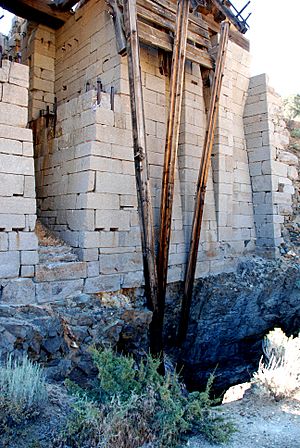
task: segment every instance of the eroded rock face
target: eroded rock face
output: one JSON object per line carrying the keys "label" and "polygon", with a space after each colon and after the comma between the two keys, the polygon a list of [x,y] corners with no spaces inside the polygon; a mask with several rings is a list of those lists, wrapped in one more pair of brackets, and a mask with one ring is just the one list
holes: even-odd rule
{"label": "eroded rock face", "polygon": [[148,352],[148,329],[151,319],[152,313],[141,306],[134,307],[121,293],[107,301],[101,301],[100,298],[84,294],[80,295],[74,298],[46,305],[26,305],[20,306],[0,305],[0,349],[1,357],[6,357],[10,352],[17,356],[27,352],[29,357],[45,366],[48,379],[61,380],[67,376],[78,381],[93,377],[96,373],[88,350],[92,346],[102,346],[121,347],[128,352],[139,354],[144,350]]}
{"label": "eroded rock face", "polygon": [[[193,389],[202,388],[206,383],[209,373],[216,369],[215,389],[219,392],[223,392],[231,385],[248,381],[251,375],[257,368],[259,360],[262,354],[261,343],[264,336],[275,327],[280,327],[289,335],[298,333],[300,329],[300,268],[299,261],[289,262],[281,261],[268,261],[257,258],[244,260],[240,263],[237,274],[224,274],[199,280],[195,287],[187,339],[184,349],[183,357],[184,367],[183,373],[188,386]],[[175,331],[180,304],[180,290],[170,289],[167,308],[167,334],[170,348],[175,338]]]}

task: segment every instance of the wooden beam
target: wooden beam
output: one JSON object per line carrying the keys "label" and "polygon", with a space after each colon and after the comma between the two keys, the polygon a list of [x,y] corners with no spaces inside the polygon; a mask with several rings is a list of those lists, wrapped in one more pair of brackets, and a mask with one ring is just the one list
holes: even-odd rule
{"label": "wooden beam", "polygon": [[157,332],[157,276],[155,254],[153,215],[151,200],[151,196],[146,141],[145,120],[143,98],[141,74],[139,40],[137,30],[136,0],[124,0],[124,9],[125,31],[127,43],[128,67],[131,109],[133,142],[135,169],[139,216],[141,232],[141,239],[143,255],[145,285],[148,303],[149,308],[153,311],[153,316],[150,328],[150,344],[151,352],[155,354],[159,353],[161,349],[161,336]]}
{"label": "wooden beam", "polygon": [[127,45],[124,30],[123,20],[123,16],[119,6],[119,4],[117,0],[107,0],[107,1],[111,8],[111,13],[113,20],[115,30],[116,38],[116,43],[118,54],[123,55],[125,55],[127,50]]}
{"label": "wooden beam", "polygon": [[[146,22],[151,23],[160,28],[165,28],[166,30],[174,32],[175,31],[176,17],[176,11],[172,12],[160,5],[154,1],[150,0],[137,0],[137,10],[138,20],[143,18]],[[208,33],[208,28],[206,25],[205,27],[197,25],[189,20],[188,31],[188,40],[207,48],[211,48],[211,44]]]}
{"label": "wooden beam", "polygon": [[72,14],[69,12],[60,12],[53,9],[49,4],[49,0],[0,0],[0,6],[18,16],[50,27],[56,29],[60,28],[68,19]]}
{"label": "wooden beam", "polygon": [[191,239],[184,285],[184,291],[178,335],[178,344],[181,345],[185,342],[188,326],[190,309],[197,261],[198,251],[202,221],[209,168],[211,161],[211,155],[215,131],[218,112],[220,95],[224,70],[229,34],[229,28],[230,26],[228,22],[224,22],[221,27],[221,33],[214,77],[212,88],[208,115],[207,128],[199,171],[192,228]]}
{"label": "wooden beam", "polygon": [[211,0],[212,2],[224,15],[237,29],[237,30],[243,34],[247,33],[248,28],[245,24],[238,19],[229,7],[224,4],[222,0]]}
{"label": "wooden beam", "polygon": [[[174,39],[170,35],[163,31],[157,29],[143,22],[139,21],[138,24],[138,31],[141,42],[154,47],[160,48],[168,52],[172,52]],[[199,64],[207,68],[212,69],[214,64],[212,59],[206,50],[202,50],[187,43],[186,52],[186,59]]]}
{"label": "wooden beam", "polygon": [[160,215],[160,224],[159,245],[157,261],[158,281],[158,322],[159,330],[162,335],[163,326],[168,267],[169,249],[171,233],[172,210],[174,191],[175,167],[178,146],[182,99],[183,93],[184,72],[185,66],[189,8],[189,0],[178,0],[177,5],[177,16],[172,61],[170,88],[170,93],[168,117],[162,185]]}

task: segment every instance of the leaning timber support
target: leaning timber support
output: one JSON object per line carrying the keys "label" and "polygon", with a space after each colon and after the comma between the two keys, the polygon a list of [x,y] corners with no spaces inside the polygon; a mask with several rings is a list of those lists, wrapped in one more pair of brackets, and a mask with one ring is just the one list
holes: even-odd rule
{"label": "leaning timber support", "polygon": [[229,32],[229,22],[223,22],[221,29],[220,42],[217,56],[215,72],[212,87],[209,107],[207,127],[200,167],[197,186],[192,228],[191,239],[184,285],[184,291],[178,335],[178,342],[180,346],[185,341],[188,327],[189,316],[195,275],[198,251],[202,221],[207,183],[208,176],[211,159],[212,148],[213,144],[218,112],[220,94],[225,63]]}
{"label": "leaning timber support", "polygon": [[148,303],[149,308],[153,311],[152,325],[150,329],[150,339],[151,351],[155,353],[155,349],[157,344],[155,330],[155,324],[157,313],[157,276],[155,255],[154,232],[149,175],[146,141],[145,122],[140,63],[140,53],[137,29],[136,4],[136,0],[124,0],[124,10],[125,28],[127,44],[128,66],[130,94],[132,122],[132,128],[134,152],[135,169],[138,204],[138,210],[140,223],[144,270],[145,286]]}
{"label": "leaning timber support", "polygon": [[126,54],[127,45],[124,30],[123,16],[121,11],[117,0],[108,0],[108,4],[110,5],[111,9],[111,14],[112,16],[115,29],[116,38],[116,42],[118,54],[122,55],[122,56]]}
{"label": "leaning timber support", "polygon": [[[177,155],[182,100],[187,38],[188,26],[189,0],[178,0],[177,7],[177,16],[173,50],[172,63],[170,86],[170,94],[168,118],[165,149],[164,166],[163,172],[160,216],[160,226],[159,245],[157,262],[158,270],[158,330],[162,337],[167,279],[169,250],[171,231],[171,226],[172,210],[174,190],[175,166]],[[162,351],[162,346],[157,348]]]}

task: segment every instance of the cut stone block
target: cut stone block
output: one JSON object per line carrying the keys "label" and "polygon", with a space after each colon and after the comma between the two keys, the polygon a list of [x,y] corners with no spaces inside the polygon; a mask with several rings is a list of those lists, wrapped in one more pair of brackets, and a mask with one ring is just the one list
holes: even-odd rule
{"label": "cut stone block", "polygon": [[8,233],[2,232],[0,232],[0,251],[7,251],[8,249]]}
{"label": "cut stone block", "polygon": [[16,140],[12,140],[5,138],[0,138],[0,153],[11,154],[18,155],[22,155],[22,144],[20,141]]}
{"label": "cut stone block", "polygon": [[21,277],[26,278],[30,278],[34,277],[34,275],[35,271],[34,266],[29,266],[30,265],[26,266],[21,266]]}
{"label": "cut stone block", "polygon": [[12,155],[8,154],[0,154],[0,172],[4,173],[21,174],[26,175],[30,175],[34,176],[34,164],[33,159],[25,157]]}
{"label": "cut stone block", "polygon": [[107,230],[112,230],[110,229],[119,230],[130,230],[130,212],[121,210],[97,210],[96,213],[96,224],[95,222],[96,229]]}
{"label": "cut stone block", "polygon": [[22,250],[21,253],[21,265],[34,265],[38,264],[39,260],[38,252],[36,250],[26,251]]}
{"label": "cut stone block", "polygon": [[0,172],[0,197],[7,196],[12,196],[16,195],[20,196],[23,195],[24,189],[24,176],[20,175],[16,175],[3,173]]}
{"label": "cut stone block", "polygon": [[[38,240],[36,234],[33,232],[13,232],[9,234],[9,246],[10,250],[32,251],[37,250],[38,246]],[[29,264],[33,264],[35,263],[31,263]]]}
{"label": "cut stone block", "polygon": [[15,124],[11,126],[0,124],[0,138],[15,140],[23,141],[32,142],[33,136],[32,131],[33,130],[20,127],[22,128],[16,126]]}
{"label": "cut stone block", "polygon": [[45,282],[36,284],[36,299],[38,303],[42,303],[62,300],[66,298],[74,295],[79,294],[83,291],[83,279],[78,279],[74,280],[57,281],[49,282]]}
{"label": "cut stone block", "polygon": [[12,62],[10,68],[9,81],[11,84],[15,84],[15,85],[27,88],[29,87],[29,66],[28,66],[14,62]]}
{"label": "cut stone block", "polygon": [[4,279],[5,278],[12,278],[17,277],[19,276],[20,260],[20,253],[17,251],[8,251],[6,252],[0,252],[0,278]]}
{"label": "cut stone block", "polygon": [[97,293],[103,291],[116,291],[120,289],[121,287],[121,276],[119,275],[100,275],[99,277],[93,278],[87,278],[85,282],[84,291],[86,293]]}
{"label": "cut stone block", "polygon": [[2,101],[4,102],[27,107],[28,101],[28,91],[26,88],[11,84],[5,84],[3,86]]}
{"label": "cut stone block", "polygon": [[37,283],[44,282],[49,282],[63,280],[70,280],[74,279],[85,278],[87,274],[85,262],[71,262],[69,263],[57,263],[41,264],[36,266],[36,274],[35,279]]}
{"label": "cut stone block", "polygon": [[3,229],[7,231],[11,231],[13,229],[24,229],[25,227],[25,217],[23,214],[19,215],[15,215],[11,213],[9,214],[4,214],[0,213],[0,229]]}
{"label": "cut stone block", "polygon": [[31,279],[15,279],[17,280],[12,280],[5,284],[3,288],[1,300],[2,302],[12,304],[31,304],[35,303],[35,285]]}
{"label": "cut stone block", "polygon": [[18,106],[17,105],[0,102],[0,112],[1,120],[2,124],[12,126],[18,126],[22,128],[25,128],[27,124],[28,120],[28,115],[27,108]]}

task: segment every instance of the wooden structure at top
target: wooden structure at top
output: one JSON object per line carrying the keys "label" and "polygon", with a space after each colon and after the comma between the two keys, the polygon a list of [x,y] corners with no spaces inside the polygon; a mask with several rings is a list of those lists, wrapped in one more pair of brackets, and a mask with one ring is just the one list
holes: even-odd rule
{"label": "wooden structure at top", "polygon": [[[177,4],[176,0],[137,0],[137,10],[138,30],[140,41],[152,46],[157,47],[172,53],[173,45],[173,36],[176,24],[176,8]],[[187,52],[186,56],[188,60],[199,63],[204,67],[211,68],[213,64],[208,52],[211,46],[210,37],[220,31],[220,24],[225,17],[221,10],[216,5],[214,0],[199,0],[194,3],[197,5],[189,15],[189,19],[187,43]],[[0,0],[0,6],[15,14],[28,20],[43,24],[55,29],[60,28],[71,16],[74,12],[71,9],[79,0]],[[244,49],[249,50],[249,43],[240,32],[231,27],[229,38]],[[118,3],[122,8],[121,2]]]}

